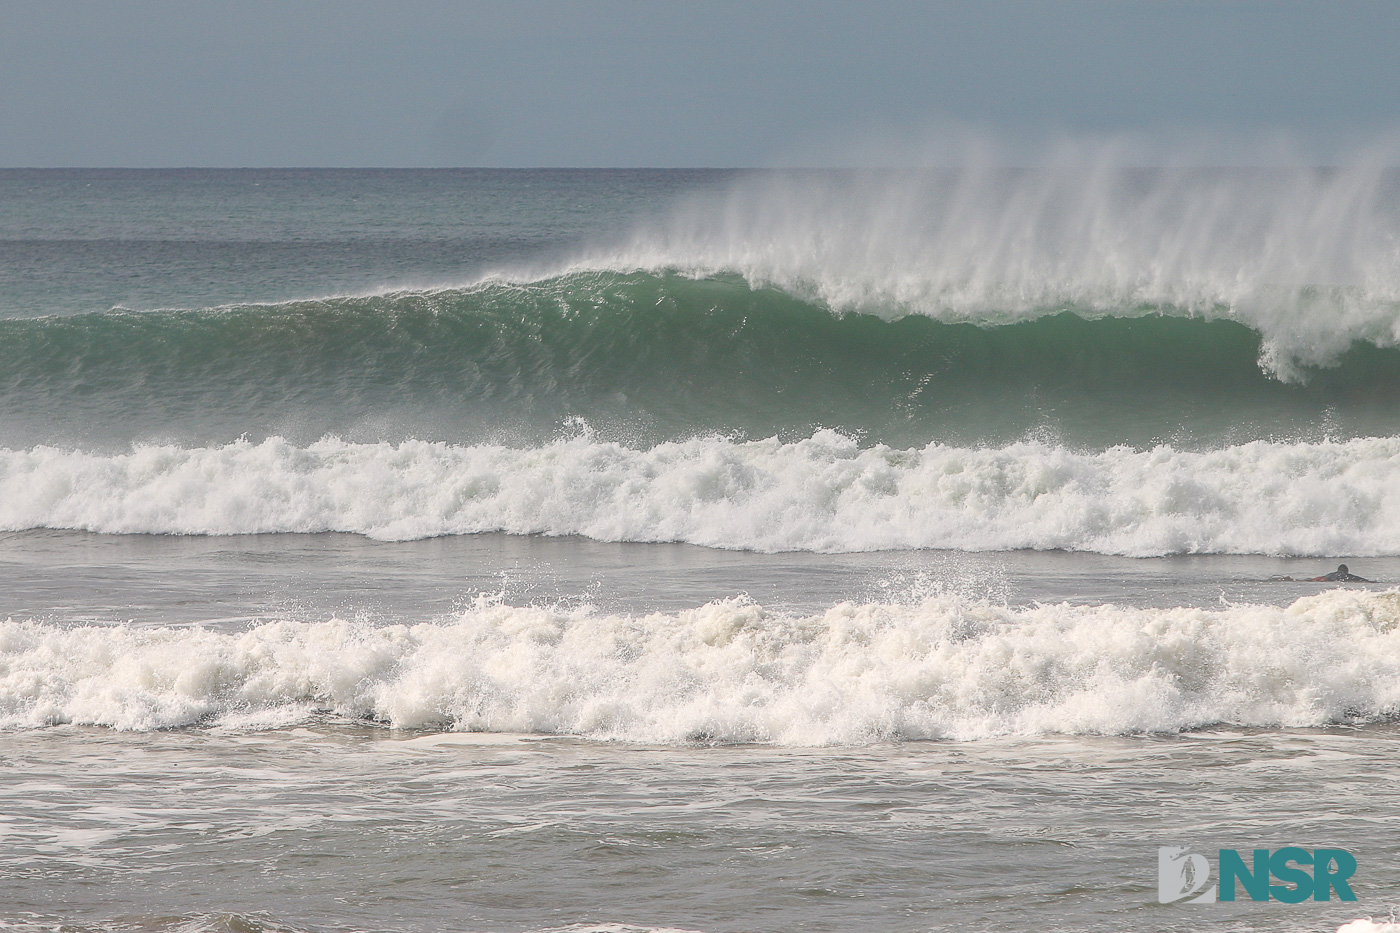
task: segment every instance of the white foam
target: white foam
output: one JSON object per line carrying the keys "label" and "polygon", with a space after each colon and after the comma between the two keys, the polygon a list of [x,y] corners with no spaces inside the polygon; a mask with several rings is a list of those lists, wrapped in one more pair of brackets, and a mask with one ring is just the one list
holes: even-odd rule
{"label": "white foam", "polygon": [[916,606],[839,604],[812,616],[781,615],[744,600],[721,601],[675,614],[632,616],[508,606],[484,600],[452,619],[379,628],[346,621],[265,623],[234,634],[195,629],[60,625],[11,620],[0,625],[0,724],[14,729],[72,722],[140,731],[241,717],[247,722],[280,709],[320,709],[404,727],[510,734],[559,734],[642,743],[761,742],[795,745],[858,744],[906,739],[966,739],[1009,734],[1169,732],[1217,723],[1296,727],[1391,718],[1400,712],[1400,593],[1333,590],[1286,606],[1240,606],[1216,610],[1046,606],[1019,609],[940,596]]}
{"label": "white foam", "polygon": [[0,451],[0,530],[48,528],[117,533],[221,534],[342,531],[393,540],[478,532],[585,536],[606,541],[675,541],[734,549],[837,551],[909,548],[1006,549],[1074,549],[1138,556],[1185,553],[1400,555],[1400,437],[1314,443],[1257,442],[1208,452],[1117,448],[1087,454],[1039,442],[970,449],[933,444],[921,449],[861,448],[854,440],[829,430],[795,443],[702,438],[638,450],[585,435],[530,449],[420,442],[357,444],[329,438],[302,448],[278,438],[209,448],[142,446],[115,456],[47,447]]}
{"label": "white foam", "polygon": [[1344,924],[1338,928],[1337,933],[1400,933],[1400,923],[1392,922],[1377,922],[1369,918],[1357,919]]}

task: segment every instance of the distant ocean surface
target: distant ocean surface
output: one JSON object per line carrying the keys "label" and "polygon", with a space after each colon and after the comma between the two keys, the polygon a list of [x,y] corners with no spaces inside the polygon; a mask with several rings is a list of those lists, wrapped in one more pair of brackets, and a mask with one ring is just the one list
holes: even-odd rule
{"label": "distant ocean surface", "polygon": [[[1104,161],[1072,169],[923,171],[357,170],[0,170],[0,930],[162,933],[537,931],[1320,930],[1375,931],[1400,903],[1400,361],[1400,173],[1390,169],[1140,170]],[[1356,902],[1159,904],[1158,849],[1344,848],[1357,858]],[[1371,583],[1309,583],[1343,561]]]}

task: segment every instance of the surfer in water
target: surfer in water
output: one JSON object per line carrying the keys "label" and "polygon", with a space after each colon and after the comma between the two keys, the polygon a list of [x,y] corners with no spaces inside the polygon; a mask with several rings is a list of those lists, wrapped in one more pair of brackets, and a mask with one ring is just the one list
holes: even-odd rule
{"label": "surfer in water", "polygon": [[1346,564],[1340,564],[1336,571],[1321,576],[1310,578],[1310,582],[1375,582],[1368,579],[1350,573]]}
{"label": "surfer in water", "polygon": [[1270,577],[1269,581],[1308,582],[1361,582],[1370,583],[1375,581],[1350,573],[1349,569],[1346,564],[1340,564],[1336,571],[1320,576],[1309,578],[1295,578],[1291,576],[1278,576]]}

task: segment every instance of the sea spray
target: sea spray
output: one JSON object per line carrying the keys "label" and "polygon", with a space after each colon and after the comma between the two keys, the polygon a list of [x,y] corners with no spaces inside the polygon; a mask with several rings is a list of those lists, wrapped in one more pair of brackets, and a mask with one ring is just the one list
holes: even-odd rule
{"label": "sea spray", "polygon": [[893,317],[914,312],[944,320],[998,324],[1043,315],[1048,309],[1079,308],[1104,316],[1149,307],[1242,321],[1263,334],[1266,365],[1285,379],[1299,366],[1332,361],[1356,339],[1392,346],[1400,337],[1400,179],[1383,157],[1340,169],[1141,169],[1122,164],[1110,146],[1069,166],[1009,170],[986,164],[955,170],[757,173],[736,184],[724,200],[698,196],[669,223],[641,228],[630,247],[596,256],[590,263],[599,268],[678,268],[699,276],[727,270],[840,309]]}

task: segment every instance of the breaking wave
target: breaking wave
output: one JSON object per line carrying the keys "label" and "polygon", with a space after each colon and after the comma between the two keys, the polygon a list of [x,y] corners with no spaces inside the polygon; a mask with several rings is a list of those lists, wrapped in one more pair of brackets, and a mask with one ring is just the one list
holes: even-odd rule
{"label": "breaking wave", "polygon": [[340,531],[393,540],[484,532],[585,536],[604,541],[683,542],[730,549],[833,552],[915,548],[1083,550],[1134,556],[1192,553],[1400,555],[1400,437],[1312,443],[1253,442],[1203,453],[1160,447],[1081,452],[1039,441],[996,448],[861,446],[854,438],[824,430],[798,442],[707,437],[637,449],[583,433],[539,447],[463,446],[424,442],[360,444],[330,438],[302,447],[279,438],[204,448],[152,444],[111,456],[54,447],[0,451],[0,530],[77,529],[107,533],[229,534]]}
{"label": "breaking wave", "polygon": [[746,600],[722,601],[673,615],[624,616],[500,605],[485,598],[453,619],[378,628],[346,621],[268,622],[234,634],[188,628],[70,627],[14,619],[0,624],[0,725],[18,729],[72,723],[140,730],[207,724],[238,728],[288,724],[322,712],[381,721],[399,728],[554,734],[643,743],[703,742],[850,745],[913,739],[968,739],[1007,734],[1172,732],[1216,724],[1299,727],[1386,720],[1400,712],[1400,594],[1333,590],[1282,607],[1247,605],[1214,610],[1055,605],[1018,609],[940,597],[916,606],[841,604],[808,618],[773,614]]}
{"label": "breaking wave", "polygon": [[698,197],[667,222],[643,227],[627,247],[597,253],[592,263],[601,268],[681,269],[700,276],[726,270],[839,310],[863,311],[890,318],[911,314],[991,325],[1038,318],[1050,310],[1074,309],[1088,316],[1119,316],[1141,308],[1240,321],[1261,335],[1265,367],[1288,380],[1301,366],[1330,364],[1356,340],[1392,347],[1400,340],[1400,177],[1385,152],[1339,169],[1135,169],[1124,167],[1111,146],[1065,166],[1013,171],[986,164],[957,171],[760,172],[736,183],[724,198]]}

